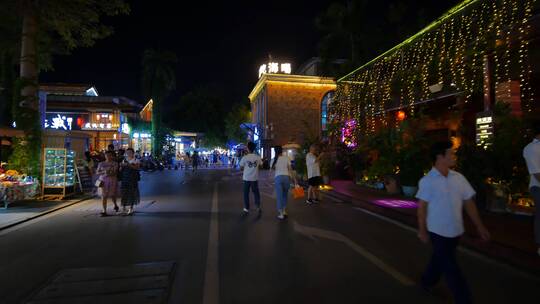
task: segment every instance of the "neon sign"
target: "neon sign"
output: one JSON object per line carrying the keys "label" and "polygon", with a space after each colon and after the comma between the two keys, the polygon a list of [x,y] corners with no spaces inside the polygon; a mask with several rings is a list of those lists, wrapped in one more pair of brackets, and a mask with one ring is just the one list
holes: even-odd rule
{"label": "neon sign", "polygon": [[292,69],[290,63],[285,63],[269,62],[271,63],[261,65],[259,68],[259,78],[264,74],[269,73],[273,74],[282,73],[287,74],[291,74]]}
{"label": "neon sign", "polygon": [[76,130],[80,130],[81,124],[78,123],[84,121],[84,118],[79,115],[72,115],[60,113],[47,113],[45,118],[43,122],[43,128],[46,129],[62,130],[67,131]]}
{"label": "neon sign", "polygon": [[482,112],[477,114],[476,121],[476,142],[477,146],[482,147],[486,150],[492,143],[494,132],[494,123],[492,113],[488,111],[489,112]]}
{"label": "neon sign", "polygon": [[357,146],[356,140],[354,138],[354,131],[356,127],[356,121],[354,120],[348,120],[350,121],[346,121],[344,126],[341,131],[342,131],[341,141],[349,148],[353,148]]}

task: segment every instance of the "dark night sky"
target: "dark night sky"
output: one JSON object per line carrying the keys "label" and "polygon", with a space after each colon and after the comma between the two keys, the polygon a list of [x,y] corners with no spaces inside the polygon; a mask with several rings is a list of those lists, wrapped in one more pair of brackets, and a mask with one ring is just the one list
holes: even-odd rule
{"label": "dark night sky", "polygon": [[[177,6],[188,1],[131,1],[131,14],[104,20],[114,27],[115,33],[108,38],[98,41],[94,47],[78,49],[68,56],[54,57],[54,71],[41,74],[41,82],[91,83],[97,87],[101,95],[122,95],[142,102],[140,84],[141,56],[144,49],[151,47],[171,50],[177,54],[179,61],[177,68],[177,91],[167,101],[172,102],[181,95],[199,85],[217,83],[226,86],[232,103],[246,98],[257,79],[258,66],[266,61],[269,53],[278,61],[291,62],[294,69],[308,59],[317,55],[317,45],[320,35],[314,24],[315,18],[329,6],[332,0],[272,1],[252,1],[244,3],[239,1],[191,1],[189,6]],[[456,0],[429,1],[438,3],[430,11],[429,20],[434,19],[459,1]],[[417,6],[418,1],[405,1]],[[372,17],[377,18],[378,11],[374,11]]]}

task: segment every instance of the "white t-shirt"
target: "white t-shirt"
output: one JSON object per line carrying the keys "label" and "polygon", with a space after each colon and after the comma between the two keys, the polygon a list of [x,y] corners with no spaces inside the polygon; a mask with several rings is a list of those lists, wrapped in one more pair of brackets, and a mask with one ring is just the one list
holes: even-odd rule
{"label": "white t-shirt", "polygon": [[244,156],[239,163],[240,167],[243,167],[243,180],[246,181],[257,181],[258,179],[258,174],[259,168],[262,164],[262,160],[260,156],[256,154],[251,153]]}
{"label": "white t-shirt", "polygon": [[530,176],[530,180],[529,187],[534,187],[532,186],[540,187],[540,182],[532,175],[540,173],[540,140],[535,139],[523,149],[523,156],[525,159]]}
{"label": "white t-shirt", "polygon": [[285,156],[281,155],[283,156],[279,156],[275,165],[275,176],[278,176],[283,175],[288,176],[290,175],[289,170],[290,164],[291,166],[291,161],[289,157]]}
{"label": "white t-shirt", "polygon": [[446,237],[451,238],[456,237],[464,233],[463,218],[463,207],[464,201],[473,198],[475,191],[464,176],[457,172],[450,170],[447,177],[443,176],[437,169],[433,168],[429,173],[420,180],[419,185],[419,189],[415,197],[426,202],[427,202],[427,229],[431,232]]}
{"label": "white t-shirt", "polygon": [[306,161],[308,178],[316,177],[321,176],[320,170],[320,166],[318,162],[316,162],[317,157],[313,154],[309,152],[306,156]]}

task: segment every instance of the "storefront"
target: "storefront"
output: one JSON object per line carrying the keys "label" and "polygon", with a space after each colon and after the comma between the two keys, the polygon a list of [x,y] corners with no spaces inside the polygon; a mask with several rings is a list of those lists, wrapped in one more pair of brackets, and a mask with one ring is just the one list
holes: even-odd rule
{"label": "storefront", "polygon": [[131,147],[142,155],[147,154],[151,154],[152,152],[152,137],[150,133],[151,132],[133,132],[131,138]]}
{"label": "storefront", "polygon": [[[396,174],[405,179],[404,166],[416,172],[415,162],[400,161],[396,155],[405,155],[407,144],[420,129],[426,141],[451,140],[459,151],[458,161],[464,174],[470,178],[476,178],[476,188],[487,188],[484,199],[489,210],[514,211],[516,203],[531,210],[530,206],[523,197],[527,195],[526,174],[521,152],[526,143],[522,140],[528,137],[527,123],[540,117],[538,97],[540,92],[540,60],[538,32],[539,6],[532,1],[473,0],[462,2],[416,34],[338,80],[333,104],[329,109],[333,127],[333,138],[338,138],[351,150],[370,149],[375,151],[374,155],[387,153],[386,158],[368,157],[370,164],[383,159],[389,162],[362,170],[367,171],[375,167],[366,178]],[[394,138],[388,134],[399,134],[400,152],[392,144],[385,150],[370,146],[369,139],[384,137],[388,142]],[[500,206],[489,205],[501,193]],[[504,134],[521,134],[525,136],[508,136]],[[412,146],[409,157],[415,153]]]}
{"label": "storefront", "polygon": [[45,147],[56,148],[65,148],[73,150],[77,158],[81,158],[85,151],[99,151],[106,150],[108,145],[113,144],[117,149],[130,147],[130,138],[131,128],[128,121],[130,117],[137,119],[141,106],[134,101],[123,97],[97,96],[97,90],[87,85],[53,85],[49,84],[41,88],[46,93],[46,112],[42,122],[44,133],[43,142]]}

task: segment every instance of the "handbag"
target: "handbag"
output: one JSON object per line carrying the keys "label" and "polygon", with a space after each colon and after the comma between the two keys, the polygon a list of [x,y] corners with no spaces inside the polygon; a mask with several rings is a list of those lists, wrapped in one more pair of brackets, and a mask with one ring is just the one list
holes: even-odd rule
{"label": "handbag", "polygon": [[303,198],[304,196],[304,188],[298,185],[297,185],[293,188],[292,195],[293,193],[293,198],[296,199]]}
{"label": "handbag", "polygon": [[102,180],[98,179],[97,179],[95,183],[95,186],[99,188],[100,188],[102,187],[104,182]]}

